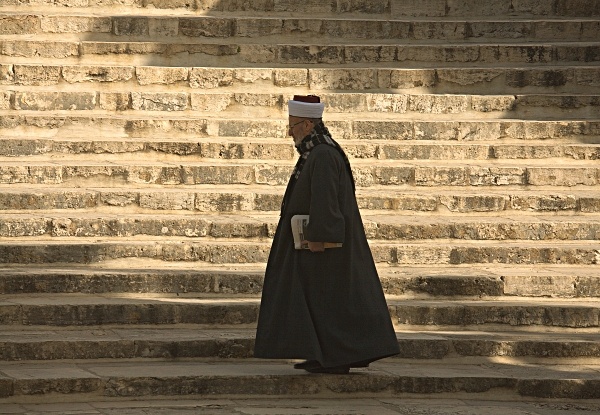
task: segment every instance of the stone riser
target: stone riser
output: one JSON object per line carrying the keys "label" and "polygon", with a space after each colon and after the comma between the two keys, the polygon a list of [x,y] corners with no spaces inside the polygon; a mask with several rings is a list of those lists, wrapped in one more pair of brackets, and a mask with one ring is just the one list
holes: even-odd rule
{"label": "stone riser", "polygon": [[313,41],[344,39],[396,39],[406,41],[418,41],[429,40],[452,41],[468,40],[481,42],[500,41],[566,41],[594,41],[600,36],[600,25],[597,21],[583,20],[554,21],[550,20],[520,21],[509,20],[483,21],[432,20],[428,21],[386,20],[329,19],[314,17],[309,19],[256,17],[252,18],[200,16],[196,17],[109,16],[16,14],[0,14],[0,35],[43,35],[48,40],[57,35],[74,33],[88,36],[95,34],[94,40],[119,41],[121,36],[128,36],[127,40],[139,39],[143,41],[150,37],[156,40],[177,40],[184,41],[189,38],[230,38],[243,37],[259,39],[266,37],[272,40],[282,36],[304,37]]}
{"label": "stone riser", "polygon": [[[237,242],[192,241],[184,239],[174,241],[172,236],[168,241],[96,241],[92,243],[88,240],[54,241],[49,240],[33,242],[13,241],[0,243],[0,263],[6,264],[99,263],[115,259],[134,258],[143,258],[173,262],[200,262],[205,264],[258,264],[267,262],[270,246],[269,241]],[[425,264],[435,265],[490,264],[531,265],[537,264],[596,265],[600,263],[600,244],[596,243],[549,242],[518,243],[479,241],[477,245],[445,242],[435,243],[371,243],[371,249],[376,263],[388,263],[393,266]]]}
{"label": "stone riser", "polygon": [[[27,161],[45,161],[49,156],[57,160],[75,155],[95,159],[102,153],[104,161],[146,161],[153,158],[163,162],[167,161],[180,162],[187,158],[194,161],[199,158],[218,160],[297,160],[297,153],[290,143],[277,142],[277,139],[253,141],[246,138],[216,142],[206,140],[198,141],[127,141],[120,139],[106,141],[100,140],[71,140],[67,141],[28,139],[2,138],[0,142],[0,157],[6,157],[1,161],[14,161],[13,157],[27,156]],[[400,160],[507,160],[562,158],[567,161],[600,159],[600,146],[569,144],[565,141],[557,143],[536,145],[522,143],[516,144],[431,144],[431,141],[415,141],[408,143],[388,142],[384,144],[375,142],[371,143],[346,141],[342,143],[345,152],[351,159]]]}
{"label": "stone riser", "polygon": [[[242,93],[131,92],[63,92],[5,91],[0,93],[0,109],[22,111],[126,111],[134,114],[138,111],[151,112],[156,111],[181,112],[185,115],[199,115],[203,113],[226,114],[237,116],[241,113],[247,117],[253,114],[263,118],[267,112],[279,118],[287,117],[287,103],[294,95]],[[496,117],[525,118],[553,117],[560,118],[598,118],[600,114],[600,96],[594,95],[460,95],[439,95],[373,94],[367,93],[357,94],[348,93],[344,94],[319,94],[327,109],[327,114],[351,113],[358,118],[364,117],[366,113],[415,114],[459,114],[475,118],[489,114]]]}
{"label": "stone riser", "polygon": [[[283,191],[269,192],[264,189],[255,193],[244,191],[228,191],[222,188],[219,192],[207,191],[200,192],[136,190],[131,189],[91,190],[66,189],[57,191],[47,190],[37,190],[21,191],[3,188],[0,194],[0,210],[24,210],[83,209],[110,208],[113,213],[128,213],[140,208],[145,211],[152,210],[191,211],[223,213],[234,212],[267,212],[280,211]],[[365,193],[359,190],[357,197],[359,206],[363,211],[376,210],[416,211],[421,212],[448,211],[458,213],[497,212],[523,213],[564,212],[600,213],[600,195],[591,192],[562,194],[561,193],[531,194],[523,193],[463,195],[437,194],[426,195],[412,194],[395,191],[393,195],[384,195],[380,193]]]}
{"label": "stone riser", "polygon": [[537,89],[545,93],[561,88],[574,92],[592,93],[600,88],[600,67],[507,68],[390,69],[345,68],[333,69],[294,69],[212,68],[131,66],[83,65],[40,65],[0,64],[0,84],[7,85],[27,86],[74,85],[91,82],[128,85],[129,82],[143,86],[174,85],[184,90],[188,87],[194,89],[237,88],[257,85],[264,89],[292,88],[296,91],[305,87],[312,91],[327,90],[365,91],[372,90],[408,90],[416,88],[438,89],[437,93],[460,93],[466,90],[479,90],[482,86],[489,94],[518,94],[524,88]]}
{"label": "stone riser", "polygon": [[314,64],[341,65],[375,63],[388,64],[392,62],[403,63],[455,64],[473,63],[497,65],[516,64],[581,64],[600,61],[600,47],[597,43],[529,44],[474,45],[408,45],[404,46],[386,45],[320,45],[274,44],[270,45],[215,43],[189,43],[130,42],[50,41],[1,40],[0,45],[0,55],[14,57],[51,59],[54,66],[57,59],[78,58],[81,64],[81,59],[99,57],[108,64],[110,60],[119,57],[121,62],[130,55],[152,58],[156,65],[169,65],[178,62],[172,58],[179,56],[195,66],[206,65],[206,57],[218,57],[223,65],[215,66],[241,66],[251,64],[262,64],[299,65]]}
{"label": "stone riser", "polygon": [[[260,295],[263,286],[264,263],[247,271],[227,271],[153,270],[149,271],[131,270],[107,270],[67,271],[33,268],[16,268],[12,270],[3,270],[0,274],[0,293],[7,294],[82,293],[91,294],[118,293],[154,293],[186,295],[207,294],[230,295]],[[562,267],[552,268],[541,271],[534,269],[489,270],[471,266],[467,269],[461,268],[403,267],[402,274],[394,274],[380,263],[379,268],[380,280],[385,294],[409,298],[486,297],[523,297],[586,298],[600,297],[600,277],[595,276],[595,266],[566,269]]]}
{"label": "stone riser", "polygon": [[[281,138],[288,140],[287,131],[288,120],[255,119],[250,120],[238,119],[193,118],[161,117],[125,117],[120,116],[22,115],[15,113],[9,114],[0,112],[0,134],[7,137],[72,137],[79,138],[93,133],[99,138],[108,136],[137,138],[150,137],[164,140],[166,136],[173,139],[180,138],[218,137]],[[458,141],[491,141],[505,138],[531,140],[555,139],[560,140],[566,139],[592,143],[600,140],[600,121],[528,121],[524,120],[454,121],[449,120],[443,121],[377,121],[373,120],[349,121],[332,119],[328,117],[325,121],[334,138],[338,140],[350,139],[365,140],[425,140]],[[346,114],[337,117],[347,118]]]}
{"label": "stone riser", "polygon": [[[294,166],[273,164],[243,165],[200,164],[182,163],[178,166],[173,164],[135,165],[126,165],[115,163],[98,164],[70,162],[63,165],[40,163],[28,163],[28,165],[19,165],[15,163],[0,165],[0,184],[44,184],[51,185],[75,183],[84,179],[89,183],[93,180],[97,186],[107,182],[113,184],[174,185],[287,185]],[[448,166],[433,167],[427,166],[374,166],[354,163],[353,174],[358,187],[367,188],[375,186],[395,186],[402,185],[414,187],[464,186],[479,187],[518,186],[557,186],[569,187],[581,185],[594,187],[600,185],[600,168],[590,167],[561,167],[555,168],[533,167],[522,167],[523,162],[515,165],[493,167],[479,166],[462,167]]]}
{"label": "stone riser", "polygon": [[387,18],[394,16],[409,16],[413,17],[430,16],[440,17],[489,16],[525,16],[588,17],[600,15],[600,6],[593,2],[568,0],[529,2],[517,2],[509,0],[491,0],[484,3],[458,2],[447,0],[434,0],[425,2],[417,0],[371,0],[367,1],[339,0],[325,2],[314,0],[299,2],[292,0],[254,0],[250,1],[228,0],[138,0],[124,2],[97,0],[64,0],[59,3],[41,0],[1,0],[0,7],[20,6],[24,8],[28,6],[35,7],[45,6],[50,10],[58,10],[63,7],[87,9],[94,8],[104,11],[116,6],[129,8],[133,11],[149,8],[164,9],[184,9],[201,12],[228,12],[241,13],[246,12],[291,13],[319,13],[337,15],[348,13],[376,15]]}
{"label": "stone riser", "polygon": [[[254,341],[254,331],[216,331],[201,330],[196,334],[190,330],[176,329],[148,330],[143,328],[139,333],[134,329],[103,330],[101,337],[85,331],[47,331],[30,335],[26,332],[9,332],[13,339],[0,341],[0,361],[24,361],[74,359],[126,359],[141,358],[145,359],[208,358],[244,359],[253,357]],[[486,337],[475,334],[449,335],[445,333],[437,335],[405,333],[397,333],[401,353],[393,358],[414,359],[435,359],[469,357],[501,357],[570,359],[577,358],[600,358],[600,344],[597,339],[577,335],[573,341],[566,338],[544,340],[535,335],[531,338],[524,332],[521,337],[495,333],[495,338]]]}
{"label": "stone riser", "polygon": [[[0,215],[0,237],[50,236],[55,237],[127,237],[144,235],[165,237],[216,238],[236,239],[241,238],[271,238],[275,235],[278,217],[254,218],[239,216],[210,216],[204,217],[194,216],[146,215],[108,216],[97,214],[92,217],[88,214],[83,217],[64,215],[49,217],[13,215]],[[367,238],[374,241],[411,241],[443,239],[470,240],[555,241],[600,241],[600,218],[596,216],[577,219],[569,217],[547,217],[536,219],[525,218],[519,221],[514,218],[470,218],[466,220],[442,218],[438,221],[415,218],[400,220],[377,216],[372,217],[365,215],[363,219]]]}

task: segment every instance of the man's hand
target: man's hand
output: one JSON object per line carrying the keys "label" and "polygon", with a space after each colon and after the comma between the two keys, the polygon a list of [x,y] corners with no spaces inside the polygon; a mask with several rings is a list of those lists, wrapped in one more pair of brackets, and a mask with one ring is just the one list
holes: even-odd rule
{"label": "man's hand", "polygon": [[302,243],[303,244],[307,243],[311,252],[324,252],[325,249],[324,244],[323,242],[312,242],[304,240]]}

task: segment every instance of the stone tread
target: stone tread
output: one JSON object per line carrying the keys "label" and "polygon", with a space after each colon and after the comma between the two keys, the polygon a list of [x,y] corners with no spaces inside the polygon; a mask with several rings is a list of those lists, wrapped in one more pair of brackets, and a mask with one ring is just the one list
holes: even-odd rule
{"label": "stone tread", "polygon": [[[0,361],[29,361],[71,359],[127,359],[142,358],[146,359],[201,358],[252,358],[255,333],[255,329],[131,328],[115,328],[94,330],[78,329],[54,330],[44,326],[33,326],[19,331],[4,330],[0,336],[1,353]],[[489,332],[442,331],[436,332],[398,331],[397,335],[401,353],[392,359],[454,359],[462,357],[476,357],[527,358],[542,364],[546,359],[554,359],[553,363],[581,362],[581,358],[587,358],[587,363],[597,363],[596,358],[600,358],[600,336],[592,333],[563,333]]]}

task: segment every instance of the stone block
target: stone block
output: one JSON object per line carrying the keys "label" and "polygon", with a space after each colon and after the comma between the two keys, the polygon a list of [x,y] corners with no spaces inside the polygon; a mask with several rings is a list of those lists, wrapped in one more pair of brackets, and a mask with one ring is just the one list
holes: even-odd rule
{"label": "stone block", "polygon": [[481,140],[485,141],[494,140],[502,138],[504,133],[502,129],[502,124],[499,122],[492,122],[458,122],[456,129],[456,139],[460,141],[477,141]]}
{"label": "stone block", "polygon": [[59,166],[0,166],[0,183],[7,184],[19,183],[40,184],[60,184],[63,180],[63,169]]}
{"label": "stone block", "polygon": [[313,13],[330,13],[336,11],[336,2],[323,2],[319,0],[306,0],[302,2],[298,2],[293,0],[275,0],[273,11],[280,12],[290,12]]}
{"label": "stone block", "polygon": [[[142,55],[155,54],[164,55],[168,52],[167,47],[168,45],[163,43],[149,42],[99,42],[83,41],[81,44],[82,55],[121,55],[125,56],[130,55]],[[180,46],[185,49],[185,45]]]}
{"label": "stone block", "polygon": [[492,39],[530,39],[535,32],[535,37],[545,38],[542,34],[542,37],[534,28],[534,24],[530,22],[521,22],[517,21],[505,22],[499,22],[479,21],[477,22],[470,22],[468,26],[469,34],[469,38]]}
{"label": "stone block", "polygon": [[457,167],[415,167],[415,184],[418,186],[465,186],[469,185],[469,178],[467,168]]}
{"label": "stone block", "polygon": [[112,29],[112,21],[110,17],[103,17],[61,16],[43,16],[41,19],[41,28],[43,32],[52,33],[84,33],[88,32],[101,33],[111,33]]}
{"label": "stone block", "polygon": [[195,17],[191,18],[181,17],[179,20],[179,31],[182,35],[192,37],[221,37],[221,38],[233,36],[235,28],[235,20],[226,18],[204,17],[199,18]]}
{"label": "stone block", "polygon": [[61,66],[21,65],[14,65],[13,67],[15,84],[22,85],[49,86],[58,84],[60,78],[61,70]]}
{"label": "stone block", "polygon": [[268,137],[277,138],[283,138],[287,136],[287,121],[266,122],[248,121],[243,120],[235,121],[224,120],[219,122],[218,131],[218,137],[245,137],[264,138]]}
{"label": "stone block", "polygon": [[399,46],[397,53],[397,61],[403,62],[407,61],[418,62],[477,62],[480,58],[480,47],[475,45],[465,45],[448,47],[436,46],[411,46]]}
{"label": "stone block", "polygon": [[391,10],[391,0],[338,0],[337,5],[337,11],[341,13],[354,13],[377,14],[389,14]]}
{"label": "stone block", "polygon": [[498,46],[481,46],[479,61],[489,63],[505,62],[518,63],[549,63],[553,61],[553,49],[551,46],[543,45],[500,45]]}
{"label": "stone block", "polygon": [[254,169],[256,183],[260,184],[277,185],[286,185],[290,178],[294,166],[290,166],[256,165]]}
{"label": "stone block", "polygon": [[246,106],[252,106],[275,107],[282,108],[283,103],[283,99],[282,95],[278,94],[266,94],[244,93],[233,93],[233,99],[236,104]]}
{"label": "stone block", "polygon": [[392,2],[392,15],[397,16],[424,17],[441,17],[446,15],[446,0],[406,0],[399,2]]}
{"label": "stone block", "polygon": [[384,121],[380,122],[376,121],[355,121],[352,126],[353,136],[354,139],[394,140],[410,140],[414,138],[412,122],[404,122]]}
{"label": "stone block", "polygon": [[0,110],[7,110],[11,109],[11,102],[12,92],[8,91],[1,91],[0,94]]}
{"label": "stone block", "polygon": [[250,184],[254,183],[254,170],[253,166],[240,166],[230,165],[228,166],[184,166],[182,176],[184,184]]}
{"label": "stone block", "polygon": [[309,70],[305,69],[297,69],[279,68],[274,70],[274,84],[280,87],[303,86],[308,84],[308,76]]}
{"label": "stone block", "polygon": [[473,212],[497,212],[505,210],[508,205],[509,197],[500,195],[457,195],[459,196],[442,195],[440,198],[440,203],[448,208],[449,211],[462,213]]}
{"label": "stone block", "polygon": [[148,23],[149,37],[177,37],[179,34],[179,18],[149,18]]}
{"label": "stone block", "polygon": [[386,185],[395,185],[406,184],[411,182],[413,178],[413,167],[374,167],[372,170],[373,184]]}
{"label": "stone block", "polygon": [[570,195],[538,195],[534,196],[528,195],[511,195],[510,199],[510,207],[515,210],[540,211],[572,211],[577,209],[577,197]]}
{"label": "stone block", "polygon": [[425,87],[433,87],[436,83],[436,75],[435,70],[431,69],[378,69],[378,83],[380,88],[407,89]]}
{"label": "stone block", "polygon": [[595,87],[600,87],[600,68],[575,68],[574,70],[576,82],[579,85]]}
{"label": "stone block", "polygon": [[596,2],[591,2],[584,0],[558,0],[556,3],[556,15],[561,16],[585,17],[600,16],[600,5]]}
{"label": "stone block", "polygon": [[64,80],[70,83],[87,82],[124,82],[132,79],[134,72],[134,68],[129,66],[62,66],[62,76]]}
{"label": "stone block", "polygon": [[89,191],[83,191],[63,192],[28,192],[2,193],[0,196],[0,210],[19,210],[60,209],[84,209],[96,206],[99,198],[97,193]]}
{"label": "stone block", "polygon": [[110,206],[116,206],[123,207],[131,205],[137,206],[139,203],[139,193],[135,192],[101,192],[100,197],[101,202]]}
{"label": "stone block", "polygon": [[452,114],[465,112],[468,110],[469,104],[468,106],[469,97],[465,95],[410,95],[408,99],[408,107],[410,111],[428,114]]}
{"label": "stone block", "polygon": [[144,17],[125,17],[117,16],[113,18],[113,31],[115,35],[120,36],[149,36],[149,31],[148,18]]}
{"label": "stone block", "polygon": [[488,16],[507,15],[511,10],[511,0],[492,0],[481,3],[482,2],[474,2],[467,0],[449,0],[447,4],[446,13],[447,16]]}
{"label": "stone block", "polygon": [[192,68],[190,72],[189,81],[190,87],[195,88],[209,89],[224,86],[229,86],[233,84],[233,70],[229,69],[211,68]]}
{"label": "stone block", "polygon": [[376,78],[377,80],[377,71],[374,69],[367,69],[353,68],[351,69],[309,69],[309,83],[310,89],[335,90],[365,90],[377,88]]}
{"label": "stone block", "polygon": [[191,93],[191,107],[193,111],[221,112],[227,109],[231,105],[233,98],[233,93],[223,93],[221,94],[217,93],[213,94],[197,93]]}
{"label": "stone block", "polygon": [[471,106],[473,110],[481,112],[497,112],[495,111],[508,112],[514,110],[517,103],[517,98],[514,96],[509,96],[477,95],[471,97]]}
{"label": "stone block", "polygon": [[194,210],[195,202],[195,194],[186,192],[142,192],[139,196],[139,206],[142,208],[156,210]]}
{"label": "stone block", "polygon": [[[235,20],[235,35],[242,37],[255,37],[266,36],[281,35],[284,30],[284,20],[273,18],[239,18]],[[287,25],[288,20],[285,21]]]}
{"label": "stone block", "polygon": [[[273,78],[273,69],[247,68],[241,68],[239,69],[234,69],[233,77],[235,81],[238,81],[244,83],[254,83],[258,81],[271,81]],[[299,70],[300,73],[305,72],[305,70]]]}
{"label": "stone block", "polygon": [[252,194],[244,193],[219,193],[204,192],[195,194],[195,209],[202,212],[230,212],[249,211],[253,210],[253,199]]}
{"label": "stone block", "polygon": [[464,68],[456,69],[437,69],[435,72],[439,80],[460,85],[473,85],[485,82],[491,82],[506,72],[502,69],[472,69]]}
{"label": "stone block", "polygon": [[140,92],[131,92],[132,107],[134,110],[151,111],[185,111],[188,107],[188,95],[185,93],[162,93]]}
{"label": "stone block", "polygon": [[0,85],[9,85],[14,83],[15,79],[14,74],[13,65],[9,64],[0,64]]}
{"label": "stone block", "polygon": [[600,22],[596,19],[597,20],[585,21],[581,21],[581,29],[578,37],[582,40],[588,41],[592,41],[596,39],[600,36]]}
{"label": "stone block", "polygon": [[35,236],[42,236],[48,233],[48,231],[50,224],[50,220],[42,218],[17,218],[13,219],[3,220],[0,224],[0,237],[12,237]]}
{"label": "stone block", "polygon": [[278,48],[277,61],[283,64],[340,64],[344,63],[344,47],[335,45],[327,46],[283,45]]}
{"label": "stone block", "polygon": [[189,69],[184,67],[165,67],[143,66],[139,66],[135,68],[135,73],[138,84],[142,85],[159,84],[172,84],[181,81],[188,81]]}
{"label": "stone block", "polygon": [[407,195],[402,195],[386,197],[372,196],[358,196],[357,198],[358,204],[360,209],[378,210],[423,211],[427,211],[429,212],[437,210],[437,198],[432,196],[425,196],[406,194]]}
{"label": "stone block", "polygon": [[319,27],[315,27],[315,35],[325,34],[335,38],[343,38],[347,39],[351,38],[370,39],[406,39],[410,38],[410,33],[411,23],[404,21],[372,20],[342,20],[324,19]]}
{"label": "stone block", "polygon": [[551,39],[555,40],[574,39],[580,39],[582,34],[582,26],[581,22],[569,21],[562,22],[550,21],[540,21],[535,23],[535,32],[536,38],[547,40]]}
{"label": "stone block", "polygon": [[527,170],[527,183],[531,185],[542,186],[572,186],[581,185],[594,186],[599,184],[598,173],[598,169],[592,168],[543,168],[529,167]]}
{"label": "stone block", "polygon": [[580,207],[580,211],[586,213],[595,213],[600,212],[600,198],[592,197],[581,197],[579,200]]}
{"label": "stone block", "polygon": [[178,167],[145,166],[126,166],[126,179],[128,183],[149,184],[173,185],[182,184],[182,169]]}
{"label": "stone block", "polygon": [[348,140],[353,138],[352,123],[351,121],[327,121],[326,125],[333,137],[337,140]]}
{"label": "stone block", "polygon": [[438,141],[455,140],[457,139],[457,131],[458,123],[454,122],[446,122],[442,121],[436,122],[414,122],[414,140],[434,140]]}
{"label": "stone block", "polygon": [[358,112],[363,112],[367,110],[367,107],[365,94],[356,94],[348,93],[346,94],[322,94],[321,99],[328,111],[333,113]]}
{"label": "stone block", "polygon": [[93,110],[96,105],[96,93],[80,92],[17,92],[15,95],[15,109],[21,110],[45,111],[50,110]]}
{"label": "stone block", "polygon": [[[398,55],[398,51],[396,46],[388,45],[381,46],[371,45],[365,46],[346,46],[344,49],[344,55],[345,63],[368,63],[391,62],[395,62]],[[322,62],[325,63],[343,63],[341,62]]]}
{"label": "stone block", "polygon": [[419,21],[412,23],[412,37],[417,40],[443,40],[448,42],[457,41],[461,41],[465,39],[470,35],[475,35],[474,31],[469,33],[467,28],[477,23],[472,23],[468,26],[463,22],[417,22]]}
{"label": "stone block", "polygon": [[538,16],[542,16],[551,15],[554,13],[553,7],[553,3],[551,2],[536,0],[512,0],[512,6],[516,13],[530,14]]}
{"label": "stone block", "polygon": [[4,15],[0,17],[0,35],[16,35],[37,34],[40,22],[39,17],[32,15]]}
{"label": "stone block", "polygon": [[506,85],[519,88],[528,86],[551,87],[564,86],[574,78],[574,69],[507,69],[506,74]]}
{"label": "stone block", "polygon": [[521,185],[526,183],[526,173],[527,169],[523,168],[487,167],[477,167],[473,166],[468,168],[469,176],[469,184],[473,186],[490,186],[513,185]]}
{"label": "stone block", "polygon": [[242,58],[245,62],[254,63],[259,63],[264,64],[277,62],[280,53],[278,47],[274,45],[266,45],[248,44],[244,44],[242,48],[240,45]]}
{"label": "stone block", "polygon": [[99,103],[101,109],[109,111],[123,111],[127,110],[131,108],[131,98],[129,93],[111,92],[100,92]]}
{"label": "stone block", "polygon": [[5,40],[0,46],[0,55],[15,57],[42,58],[50,58],[61,59],[73,56],[79,56],[79,42],[73,42],[31,41],[11,41]]}

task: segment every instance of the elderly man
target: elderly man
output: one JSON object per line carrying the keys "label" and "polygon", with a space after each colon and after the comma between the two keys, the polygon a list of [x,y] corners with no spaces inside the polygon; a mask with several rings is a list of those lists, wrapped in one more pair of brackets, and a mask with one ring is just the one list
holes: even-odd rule
{"label": "elderly man", "polygon": [[[366,238],[355,195],[355,186],[349,162],[343,150],[332,138],[322,121],[324,106],[316,96],[296,96],[289,103],[289,130],[300,156],[286,190],[281,209],[281,216],[272,246],[266,270],[254,355],[258,358],[305,359],[293,367],[314,373],[329,373],[344,374],[354,367],[366,367],[371,362],[400,352],[376,269]],[[309,250],[295,250],[291,222],[293,215],[310,215],[305,234]],[[325,248],[325,243],[342,243],[341,247]]]}

